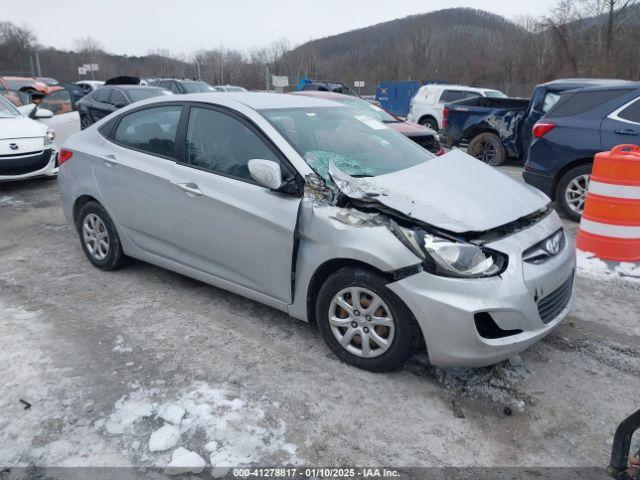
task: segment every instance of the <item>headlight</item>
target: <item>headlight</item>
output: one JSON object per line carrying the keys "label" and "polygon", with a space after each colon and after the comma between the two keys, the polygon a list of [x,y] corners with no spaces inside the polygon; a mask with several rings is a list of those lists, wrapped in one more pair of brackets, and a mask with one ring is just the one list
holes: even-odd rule
{"label": "headlight", "polygon": [[52,129],[50,129],[46,131],[45,136],[45,145],[51,144],[55,139],[55,131]]}
{"label": "headlight", "polygon": [[456,241],[447,239],[428,233],[423,230],[406,228],[395,225],[394,231],[399,239],[414,253],[423,260],[424,269],[431,273],[442,276],[468,278],[488,277],[498,275],[506,269],[508,262],[507,256],[497,252],[486,249],[470,243]]}

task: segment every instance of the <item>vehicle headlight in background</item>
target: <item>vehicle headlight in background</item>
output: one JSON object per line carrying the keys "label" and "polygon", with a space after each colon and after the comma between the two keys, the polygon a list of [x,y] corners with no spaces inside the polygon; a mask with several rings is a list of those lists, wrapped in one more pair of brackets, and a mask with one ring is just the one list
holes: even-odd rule
{"label": "vehicle headlight in background", "polygon": [[507,267],[508,259],[506,255],[465,242],[446,239],[426,232],[420,228],[412,229],[396,225],[394,231],[399,240],[404,244],[415,254],[423,260],[423,265],[426,271],[441,276],[465,278],[478,278],[495,276],[501,274]]}
{"label": "vehicle headlight in background", "polygon": [[45,134],[45,145],[48,145],[52,143],[55,139],[55,131],[52,129],[48,129]]}

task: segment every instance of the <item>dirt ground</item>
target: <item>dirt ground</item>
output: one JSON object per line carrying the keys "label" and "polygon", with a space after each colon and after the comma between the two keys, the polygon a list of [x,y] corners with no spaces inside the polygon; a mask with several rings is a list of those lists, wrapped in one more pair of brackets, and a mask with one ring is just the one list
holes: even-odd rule
{"label": "dirt ground", "polygon": [[[558,330],[511,362],[487,369],[435,369],[418,356],[397,372],[382,374],[368,373],[340,363],[324,345],[315,326],[296,321],[275,310],[177,274],[138,262],[110,274],[93,268],[83,255],[76,233],[64,222],[55,179],[0,184],[0,371],[0,468],[22,465],[57,466],[154,466],[168,463],[171,451],[149,452],[149,436],[163,424],[157,413],[172,404],[185,409],[177,444],[201,455],[210,465],[232,465],[483,466],[607,466],[614,429],[621,420],[640,407],[640,283],[579,272],[575,308]],[[518,167],[505,167],[507,173],[519,179]],[[575,235],[576,225],[566,225]]]}

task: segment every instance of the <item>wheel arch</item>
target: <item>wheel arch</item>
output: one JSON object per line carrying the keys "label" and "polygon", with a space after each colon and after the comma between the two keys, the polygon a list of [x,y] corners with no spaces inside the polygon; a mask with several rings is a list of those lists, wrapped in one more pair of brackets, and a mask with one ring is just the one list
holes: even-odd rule
{"label": "wheel arch", "polygon": [[72,212],[73,220],[75,225],[77,226],[78,220],[78,216],[83,206],[88,203],[93,201],[101,205],[101,204],[97,199],[90,195],[82,195],[74,201]]}
{"label": "wheel arch", "polygon": [[557,195],[557,189],[561,179],[567,172],[574,168],[584,165],[593,164],[594,159],[591,157],[586,157],[571,161],[562,166],[557,172],[554,178],[553,185],[551,192],[553,196],[552,200],[556,201]]}
{"label": "wheel arch", "polygon": [[429,113],[428,113],[420,116],[418,123],[421,124],[423,120],[429,120],[429,119],[433,120],[438,127],[439,129],[440,127],[440,125],[437,119],[433,114]]}
{"label": "wheel arch", "polygon": [[[322,286],[331,274],[345,267],[349,267],[366,269],[379,275],[386,279],[387,283],[391,283],[400,279],[403,271],[407,269],[401,269],[394,271],[383,271],[365,262],[358,260],[346,258],[335,258],[324,262],[316,268],[310,280],[307,290],[306,305],[307,321],[311,323],[316,323],[315,308],[319,292]],[[412,334],[414,338],[414,350],[418,351],[422,350],[426,351],[425,334],[417,321],[413,312],[409,306],[401,299],[410,315],[410,320],[412,327]]]}
{"label": "wheel arch", "polygon": [[[489,133],[494,134],[500,138],[498,131],[488,126],[474,126],[465,131],[463,138],[470,142],[476,137],[482,134]],[[501,142],[502,144],[502,139]]]}

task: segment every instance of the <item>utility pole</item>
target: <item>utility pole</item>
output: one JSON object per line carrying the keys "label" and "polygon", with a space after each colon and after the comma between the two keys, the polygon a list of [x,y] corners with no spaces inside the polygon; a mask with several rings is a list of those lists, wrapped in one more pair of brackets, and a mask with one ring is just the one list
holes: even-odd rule
{"label": "utility pole", "polygon": [[266,63],[265,68],[265,87],[266,91],[269,91],[270,89],[269,70],[269,67]]}
{"label": "utility pole", "polygon": [[34,61],[32,56],[30,55],[29,54],[29,59],[31,75],[33,77],[35,77]]}
{"label": "utility pole", "polygon": [[40,64],[39,55],[37,51],[35,53],[35,58],[37,75],[38,77],[42,77],[41,67]]}

